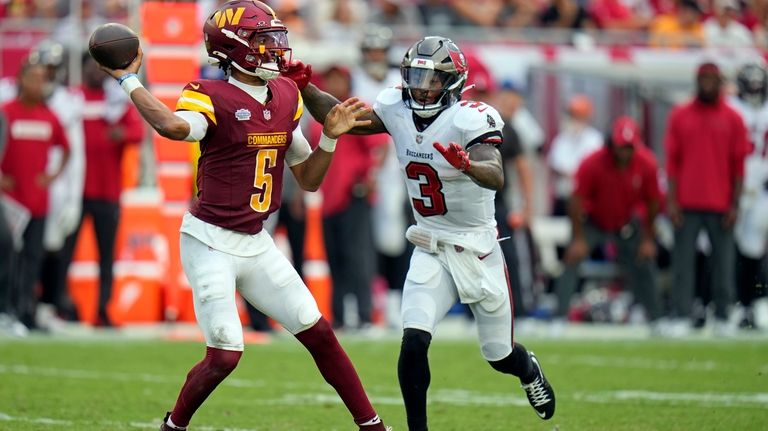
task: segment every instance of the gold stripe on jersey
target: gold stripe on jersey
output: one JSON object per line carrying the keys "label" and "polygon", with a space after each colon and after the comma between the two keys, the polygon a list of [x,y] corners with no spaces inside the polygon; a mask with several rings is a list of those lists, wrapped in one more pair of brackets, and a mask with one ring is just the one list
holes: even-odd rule
{"label": "gold stripe on jersey", "polygon": [[296,113],[293,119],[293,121],[299,120],[302,115],[304,110],[304,108],[303,99],[300,92],[299,94],[298,92],[298,104]]}
{"label": "gold stripe on jersey", "polygon": [[287,144],[287,132],[274,132],[272,133],[249,133],[247,137],[247,146],[250,147],[275,146],[283,146]]}
{"label": "gold stripe on jersey", "polygon": [[215,124],[217,124],[213,105],[210,97],[206,94],[190,90],[184,90],[176,105],[176,110],[185,110],[199,112],[207,116]]}

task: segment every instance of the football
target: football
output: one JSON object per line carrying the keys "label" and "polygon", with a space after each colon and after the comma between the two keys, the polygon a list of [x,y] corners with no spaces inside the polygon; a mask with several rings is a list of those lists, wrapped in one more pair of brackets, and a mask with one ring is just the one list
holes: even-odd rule
{"label": "football", "polygon": [[92,34],[89,41],[89,54],[100,64],[111,69],[123,69],[129,65],[136,57],[138,53],[139,39],[136,33],[127,26],[117,23],[109,23],[99,26]]}

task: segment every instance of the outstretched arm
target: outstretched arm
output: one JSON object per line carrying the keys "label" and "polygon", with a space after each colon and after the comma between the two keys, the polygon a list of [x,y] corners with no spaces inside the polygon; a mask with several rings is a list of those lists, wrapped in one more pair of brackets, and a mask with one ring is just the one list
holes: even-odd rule
{"label": "outstretched arm", "polygon": [[469,149],[469,153],[456,143],[451,142],[447,148],[436,141],[433,145],[451,165],[470,177],[475,183],[482,187],[494,190],[502,190],[504,183],[504,177],[501,154],[497,148],[491,145],[483,144],[474,145]]}
{"label": "outstretched arm", "polygon": [[485,144],[473,145],[469,150],[469,158],[472,163],[465,173],[471,177],[473,181],[482,187],[494,190],[501,190],[504,185],[504,178],[502,158],[499,150],[494,146]]}
{"label": "outstretched arm", "polygon": [[[325,123],[326,117],[333,107],[339,104],[339,100],[310,83],[305,87],[301,91],[304,104],[315,120],[321,123]],[[388,133],[381,119],[372,111],[358,118],[362,121],[370,121],[370,124],[366,126],[357,126],[348,132],[349,134],[364,135],[383,133]]]}
{"label": "outstretched arm", "polygon": [[143,57],[143,53],[140,46],[137,56],[126,69],[116,70],[100,66],[109,75],[121,82],[121,86],[128,91],[131,99],[144,119],[162,136],[175,140],[183,140],[190,134],[190,126],[188,122],[177,116],[164,104],[141,85],[135,75],[139,71]]}
{"label": "outstretched arm", "polygon": [[324,122],[324,126],[320,142],[318,146],[305,161],[291,167],[292,172],[301,188],[308,191],[316,191],[320,186],[331,162],[336,143],[336,139],[354,127],[367,127],[370,121],[361,119],[370,113],[370,108],[365,108],[364,103],[355,98],[351,98],[331,108]]}

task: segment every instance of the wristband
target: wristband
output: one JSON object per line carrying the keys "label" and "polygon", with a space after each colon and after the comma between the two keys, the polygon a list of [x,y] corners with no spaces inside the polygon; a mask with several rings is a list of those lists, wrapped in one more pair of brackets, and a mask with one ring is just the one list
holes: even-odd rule
{"label": "wristband", "polygon": [[118,78],[118,82],[125,92],[130,96],[131,92],[139,88],[143,88],[143,86],[139,79],[137,75],[133,73],[130,73]]}
{"label": "wristband", "polygon": [[322,133],[318,144],[319,148],[327,152],[334,152],[336,147],[337,139],[332,139],[328,137],[323,133]]}

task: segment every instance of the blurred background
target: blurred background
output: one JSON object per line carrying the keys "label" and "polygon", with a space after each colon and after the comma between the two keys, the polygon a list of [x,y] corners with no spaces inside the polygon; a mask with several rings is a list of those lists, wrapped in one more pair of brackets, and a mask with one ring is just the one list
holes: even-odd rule
{"label": "blurred background", "polygon": [[[674,228],[662,211],[655,224],[657,281],[629,290],[630,277],[619,264],[615,241],[600,243],[578,267],[578,287],[573,295],[557,294],[556,281],[563,271],[563,254],[571,239],[566,209],[580,161],[602,146],[618,116],[631,116],[641,128],[642,142],[658,159],[658,182],[665,192],[665,136],[672,107],[694,98],[697,68],[704,62],[715,62],[726,79],[722,92],[730,99],[747,98],[736,77],[747,64],[764,71],[768,0],[275,0],[267,2],[288,27],[293,58],[313,65],[315,83],[340,98],[355,94],[372,105],[379,90],[400,83],[399,64],[408,46],[425,35],[449,36],[462,48],[470,62],[468,99],[484,101],[498,109],[516,140],[517,151],[504,152],[508,183],[496,205],[515,296],[517,330],[543,336],[566,336],[594,323],[624,328],[635,334],[726,336],[765,333],[767,326],[765,233],[757,229],[763,245],[749,256],[755,277],[740,282],[741,255],[734,244],[727,285],[712,286],[711,248],[705,233],[698,240],[698,264],[682,270],[697,274],[688,314],[672,304]],[[49,219],[33,290],[33,304],[20,306],[13,287],[0,324],[6,333],[22,337],[33,331],[44,333],[76,331],[83,327],[125,327],[162,322],[194,322],[191,292],[180,266],[178,245],[180,220],[193,197],[197,145],[163,139],[137,119],[120,87],[91,69],[85,54],[89,35],[100,23],[121,22],[138,32],[145,53],[142,82],[173,110],[183,85],[198,78],[221,78],[220,70],[208,65],[202,38],[202,23],[221,2],[210,0],[169,2],[130,0],[0,0],[0,101],[14,100],[25,63],[46,65],[46,94],[52,106],[56,90],[62,92],[54,109],[80,162],[69,166],[74,180],[51,191]],[[399,299],[410,250],[403,236],[411,216],[399,171],[386,140],[373,144],[363,175],[330,175],[320,192],[307,194],[287,185],[281,211],[272,217],[273,236],[302,274],[324,313],[341,330],[375,333],[398,329]],[[366,255],[374,262],[366,272],[369,283],[344,293],[343,308],[332,309],[333,290],[344,266],[329,265],[325,246],[331,241]],[[14,243],[5,263],[9,265],[8,287],[25,277],[14,259],[23,259],[28,221],[24,210],[3,205]],[[329,230],[330,221],[359,200],[356,219],[368,225],[369,237],[343,242]],[[274,324],[242,303],[242,321],[256,332],[274,332]],[[764,151],[768,115],[752,122],[753,147]],[[638,290],[650,289],[661,309],[653,318],[636,298]],[[710,304],[713,293],[728,298],[727,315],[714,311]],[[759,73],[754,85],[760,96],[755,109],[764,109],[766,81]],[[88,183],[119,183],[119,193],[101,194]],[[305,136],[317,136],[317,125],[305,114]],[[471,319],[459,304],[451,314],[458,322]],[[92,149],[109,140],[109,153]],[[350,166],[337,162],[331,170],[346,171]]]}

